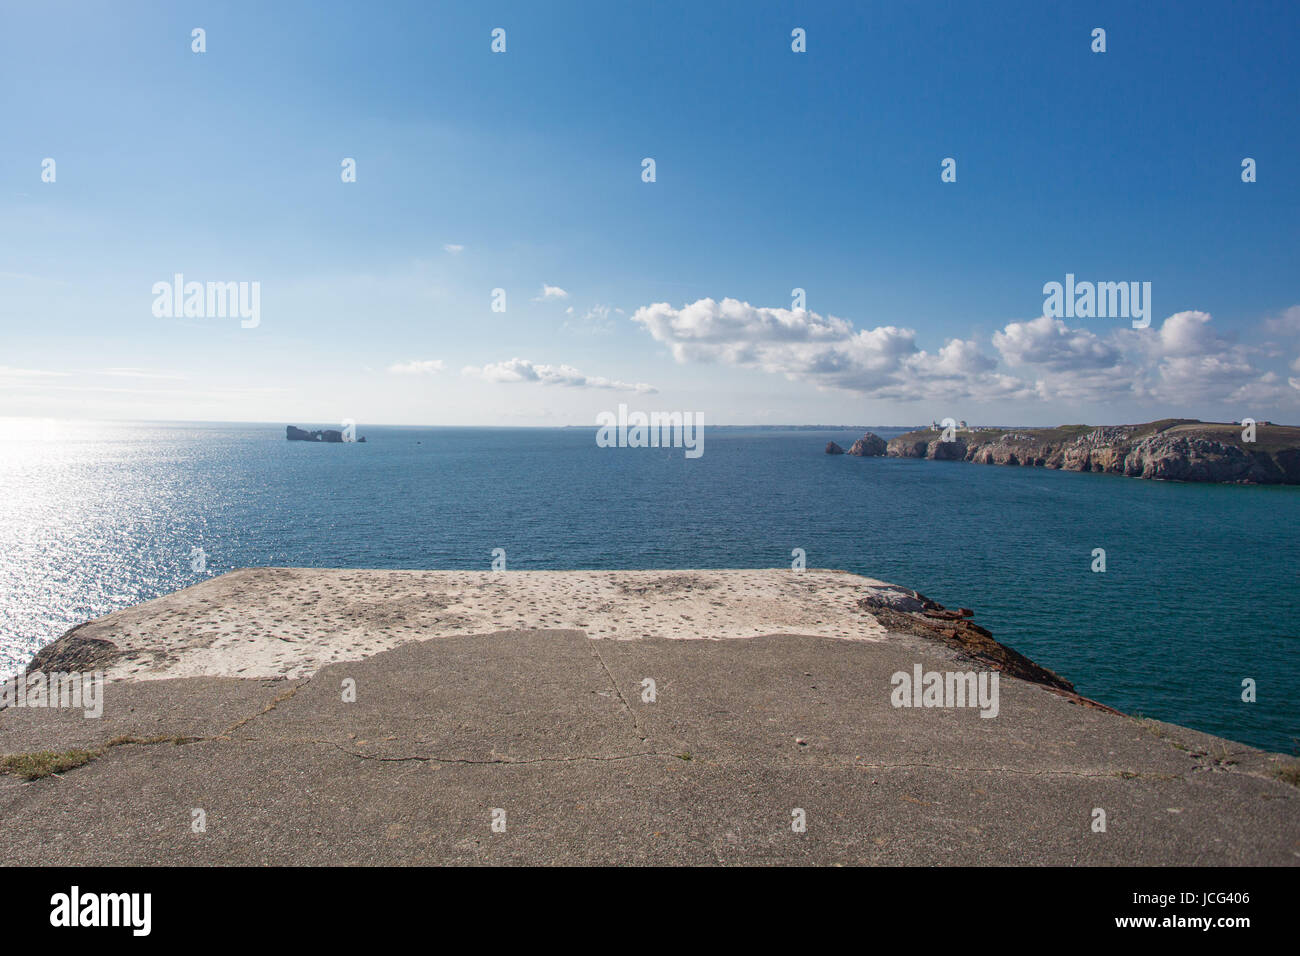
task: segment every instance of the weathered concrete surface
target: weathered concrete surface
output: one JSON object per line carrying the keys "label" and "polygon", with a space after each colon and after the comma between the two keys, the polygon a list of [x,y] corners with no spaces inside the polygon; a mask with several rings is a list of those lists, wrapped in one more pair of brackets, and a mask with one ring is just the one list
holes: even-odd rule
{"label": "weathered concrete surface", "polygon": [[887,629],[856,604],[872,588],[892,589],[893,585],[844,572],[809,569],[800,575],[784,570],[590,571],[515,571],[507,572],[273,568],[247,568],[221,575],[164,597],[118,611],[79,626],[41,651],[33,665],[55,670],[77,665],[106,671],[109,678],[139,680],[207,675],[238,677],[308,676],[325,663],[360,658],[416,640],[518,629],[575,629],[598,638],[740,639],[781,632],[859,640],[882,640]]}
{"label": "weathered concrete surface", "polygon": [[[0,860],[26,864],[400,864],[473,863],[846,864],[1295,864],[1300,861],[1300,790],[1273,777],[1277,757],[1237,744],[1080,705],[1037,685],[1002,675],[999,716],[984,720],[976,710],[892,708],[890,675],[918,664],[937,670],[972,669],[956,650],[908,633],[866,642],[784,634],[737,640],[593,640],[581,632],[532,629],[413,642],[359,660],[323,665],[309,679],[260,680],[202,677],[110,683],[102,722],[58,711],[0,710],[0,740],[8,753],[103,743],[122,733],[200,738],[189,743],[119,744],[77,769],[30,782],[0,775]],[[1106,833],[1091,832],[1094,807],[1107,813]],[[206,812],[207,832],[191,832],[194,808]],[[491,831],[493,808],[506,811],[506,832]],[[791,831],[795,808],[806,810],[807,832]],[[655,680],[657,701],[642,701],[644,678]],[[348,680],[356,682],[356,702],[341,700]]]}

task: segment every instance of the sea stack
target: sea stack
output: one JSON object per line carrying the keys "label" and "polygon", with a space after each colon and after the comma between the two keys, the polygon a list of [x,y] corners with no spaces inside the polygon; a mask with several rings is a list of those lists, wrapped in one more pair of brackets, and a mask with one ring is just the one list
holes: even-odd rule
{"label": "sea stack", "polygon": [[855,441],[848,452],[849,455],[863,457],[885,456],[887,443],[881,438],[873,433],[868,432],[861,438]]}

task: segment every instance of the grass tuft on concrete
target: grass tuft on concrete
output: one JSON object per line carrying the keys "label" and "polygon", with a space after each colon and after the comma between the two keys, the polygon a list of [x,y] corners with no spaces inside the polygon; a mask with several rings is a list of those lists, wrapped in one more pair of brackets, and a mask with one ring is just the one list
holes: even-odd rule
{"label": "grass tuft on concrete", "polygon": [[144,738],[126,735],[111,738],[102,748],[94,750],[82,749],[72,749],[62,752],[44,751],[0,756],[0,773],[18,776],[27,781],[39,779],[80,767],[98,758],[114,747],[128,745],[151,745],[170,743],[178,746],[193,742],[201,738],[173,735],[161,735]]}
{"label": "grass tuft on concrete", "polygon": [[1300,787],[1300,762],[1294,762],[1287,764],[1283,764],[1274,768],[1274,775],[1279,779],[1296,787]]}
{"label": "grass tuft on concrete", "polygon": [[74,749],[62,752],[47,751],[12,755],[0,756],[0,772],[18,776],[28,781],[39,779],[79,767],[96,758],[102,752],[80,749]]}

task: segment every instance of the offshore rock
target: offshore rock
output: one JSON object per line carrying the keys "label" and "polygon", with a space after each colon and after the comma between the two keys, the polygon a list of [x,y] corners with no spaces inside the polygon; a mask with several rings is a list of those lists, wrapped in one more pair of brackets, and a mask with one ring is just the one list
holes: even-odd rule
{"label": "offshore rock", "polygon": [[861,438],[854,442],[847,454],[854,456],[865,457],[885,456],[887,448],[887,444],[883,439],[873,433],[868,432]]}

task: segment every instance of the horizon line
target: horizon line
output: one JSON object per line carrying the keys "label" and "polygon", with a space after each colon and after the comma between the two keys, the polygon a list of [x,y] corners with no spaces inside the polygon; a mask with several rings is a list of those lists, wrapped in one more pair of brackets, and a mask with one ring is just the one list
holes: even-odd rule
{"label": "horizon line", "polygon": [[[202,425],[233,425],[278,427],[306,427],[317,424],[311,420],[304,426],[283,419],[269,420],[113,418],[63,418],[52,416],[0,415],[0,422],[51,422],[71,424]],[[853,430],[862,429],[923,428],[927,425],[924,421],[900,424],[767,423],[741,422],[720,423],[704,426],[712,428],[743,428]],[[388,423],[359,423],[355,427],[392,428],[474,428],[554,430],[573,428],[600,428],[599,424],[574,423],[539,425],[520,424]],[[1051,424],[967,422],[967,429],[976,428],[1051,428],[1095,424],[1099,427],[1146,424],[1157,421],[1180,420],[1205,424],[1238,425],[1240,421],[1219,421],[1177,416],[1167,416],[1142,422],[1093,423],[1089,422],[1060,422]],[[1297,427],[1271,420],[1256,420],[1260,424],[1284,427]],[[330,422],[318,427],[342,427],[342,423]]]}

